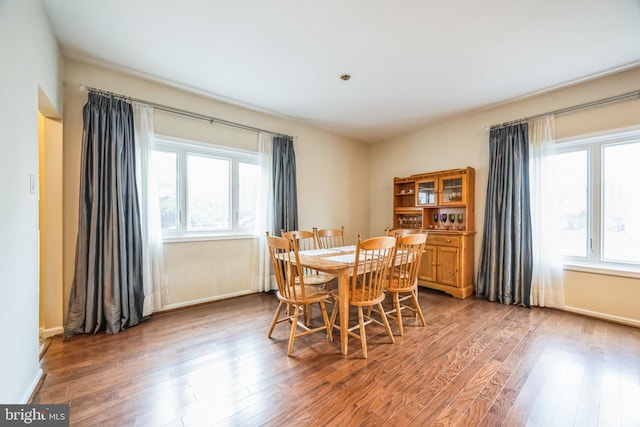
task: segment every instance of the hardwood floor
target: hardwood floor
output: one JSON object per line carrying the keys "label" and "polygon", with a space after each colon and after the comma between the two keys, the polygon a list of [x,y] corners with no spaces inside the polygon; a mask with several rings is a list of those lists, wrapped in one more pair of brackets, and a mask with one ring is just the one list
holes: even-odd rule
{"label": "hardwood floor", "polygon": [[[473,298],[462,300],[421,288],[420,301],[428,326],[422,327],[413,319],[405,320],[405,334],[391,345],[382,326],[367,327],[369,358],[363,360],[359,342],[350,338],[348,356],[339,354],[339,333],[336,329],[332,343],[321,333],[295,339],[293,357],[286,356],[289,325],[278,324],[271,340],[266,335],[278,301],[271,294],[257,294],[161,314],[117,335],[88,335],[64,341],[59,337],[54,338],[40,363],[47,376],[33,403],[69,403],[71,426],[184,426],[276,426],[287,425],[310,426],[430,426],[640,426],[640,329],[597,320],[555,310],[506,306]],[[314,321],[319,321],[319,309],[314,309]]]}

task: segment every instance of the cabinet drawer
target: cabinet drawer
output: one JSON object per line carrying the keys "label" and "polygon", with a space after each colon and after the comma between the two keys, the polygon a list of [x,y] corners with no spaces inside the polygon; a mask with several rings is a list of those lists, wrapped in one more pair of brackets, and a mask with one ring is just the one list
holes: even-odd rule
{"label": "cabinet drawer", "polygon": [[427,240],[427,245],[450,246],[460,246],[460,237],[452,235],[441,235],[429,234]]}

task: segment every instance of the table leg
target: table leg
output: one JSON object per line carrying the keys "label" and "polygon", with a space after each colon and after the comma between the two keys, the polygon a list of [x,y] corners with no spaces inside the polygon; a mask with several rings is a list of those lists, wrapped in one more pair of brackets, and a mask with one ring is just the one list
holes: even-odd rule
{"label": "table leg", "polygon": [[349,301],[349,278],[348,269],[343,269],[338,276],[338,292],[339,296],[338,301],[339,306],[340,326],[341,353],[346,355],[348,350]]}

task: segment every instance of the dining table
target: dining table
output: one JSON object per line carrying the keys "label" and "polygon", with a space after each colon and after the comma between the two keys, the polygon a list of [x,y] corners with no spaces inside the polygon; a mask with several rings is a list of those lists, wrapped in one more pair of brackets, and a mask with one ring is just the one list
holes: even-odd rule
{"label": "dining table", "polygon": [[346,355],[348,351],[349,298],[349,288],[350,278],[354,270],[356,245],[348,245],[324,249],[315,249],[299,251],[299,262],[302,267],[317,270],[324,273],[332,274],[337,276],[338,292],[338,306],[340,322],[340,345],[341,353]]}

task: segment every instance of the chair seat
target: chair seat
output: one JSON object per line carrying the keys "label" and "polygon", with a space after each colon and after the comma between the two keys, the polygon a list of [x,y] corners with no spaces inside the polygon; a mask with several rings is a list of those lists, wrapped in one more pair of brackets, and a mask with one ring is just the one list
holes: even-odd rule
{"label": "chair seat", "polygon": [[397,292],[402,293],[409,292],[417,288],[417,282],[414,282],[414,284],[406,288],[406,283],[403,281],[394,280],[392,277],[387,283],[385,287],[386,292],[387,291]]}
{"label": "chair seat", "polygon": [[[332,281],[338,276],[329,274],[320,273],[318,274],[307,274],[303,276],[303,282],[307,285],[322,285]],[[299,282],[299,278],[296,278],[296,282]]]}
{"label": "chair seat", "polygon": [[[373,299],[363,300],[362,296],[364,292],[360,287],[354,291],[350,292],[350,302],[349,300],[350,305],[367,307],[382,302],[385,298],[385,294],[383,293],[377,298]],[[338,299],[338,291],[334,289],[331,293],[333,298]]]}
{"label": "chair seat", "polygon": [[[329,296],[329,292],[318,287],[311,285],[307,285],[306,282],[304,286],[305,290],[305,299],[299,298],[300,299],[289,298],[285,298],[278,290],[276,294],[279,300],[289,304],[308,304],[317,302],[323,300]],[[296,290],[295,295],[302,295],[301,285],[295,285]]]}

